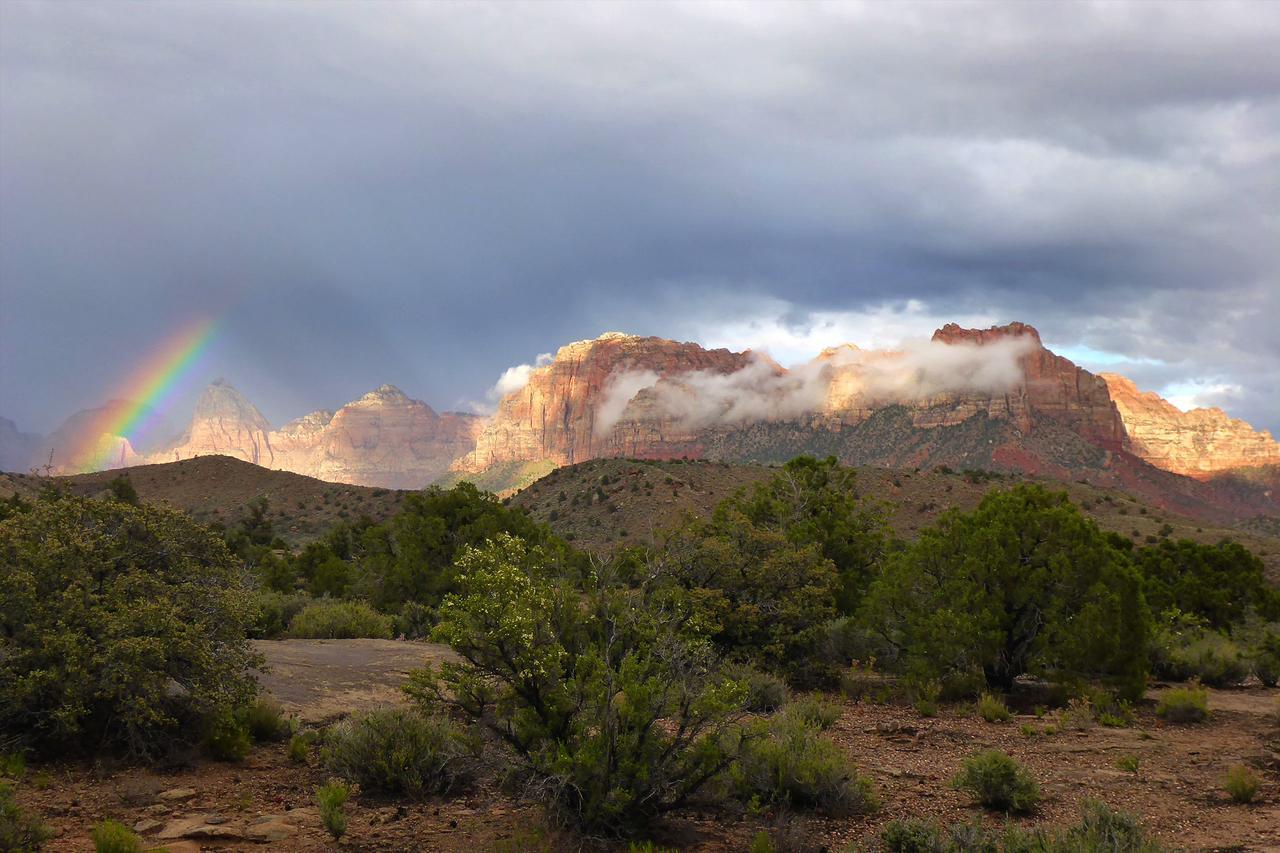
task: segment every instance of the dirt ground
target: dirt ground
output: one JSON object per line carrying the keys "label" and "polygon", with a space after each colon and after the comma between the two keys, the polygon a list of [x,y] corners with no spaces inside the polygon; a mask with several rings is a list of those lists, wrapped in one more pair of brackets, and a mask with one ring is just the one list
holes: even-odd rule
{"label": "dirt ground", "polygon": [[403,700],[401,688],[409,672],[433,661],[456,657],[447,646],[425,643],[369,639],[350,640],[260,640],[253,643],[267,660],[267,671],[258,678],[260,686],[282,703],[288,714],[298,716],[306,723],[318,724],[352,713],[385,704],[395,704]]}
{"label": "dirt ground", "polygon": [[[947,821],[967,820],[983,813],[946,784],[966,756],[979,749],[997,746],[1024,763],[1042,784],[1046,799],[1037,814],[1018,822],[1061,824],[1075,820],[1081,801],[1090,796],[1139,815],[1162,840],[1192,849],[1280,850],[1280,691],[1257,688],[1211,692],[1212,721],[1198,726],[1162,726],[1154,717],[1154,692],[1139,710],[1134,727],[1042,732],[1055,718],[1024,715],[1002,724],[987,723],[965,706],[945,706],[936,718],[925,719],[909,708],[843,700],[843,714],[829,733],[874,780],[884,807],[874,816],[836,820],[802,816],[792,820],[792,828],[833,851],[870,838],[890,819],[923,814]],[[288,763],[282,745],[265,745],[237,765],[204,762],[171,772],[84,764],[32,765],[19,788],[19,803],[40,813],[59,834],[49,850],[92,851],[89,831],[96,822],[109,817],[139,828],[149,844],[165,843],[172,853],[221,850],[461,851],[583,849],[582,841],[545,832],[542,808],[501,791],[492,777],[446,797],[412,804],[357,794],[349,806],[350,830],[341,844],[331,842],[320,827],[311,792],[328,777],[314,756],[306,767]],[[405,672],[441,650],[428,644],[363,641],[292,641],[261,644],[275,668],[263,684],[308,720],[329,720],[340,705],[354,712],[394,699]],[[745,850],[755,832],[776,827],[772,817],[691,809],[670,819],[654,839],[675,848],[713,853]],[[1264,778],[1258,801],[1248,807],[1230,803],[1220,780],[1232,764],[1252,765]],[[1139,758],[1136,774],[1115,766],[1123,755]],[[191,837],[176,842],[162,837],[182,832]]]}

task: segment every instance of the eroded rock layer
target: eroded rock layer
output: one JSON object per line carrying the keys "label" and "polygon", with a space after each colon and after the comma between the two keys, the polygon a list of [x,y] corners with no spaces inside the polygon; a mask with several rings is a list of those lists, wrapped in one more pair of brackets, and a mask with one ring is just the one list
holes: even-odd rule
{"label": "eroded rock layer", "polygon": [[1162,469],[1203,479],[1219,473],[1236,469],[1280,464],[1280,446],[1267,431],[1256,431],[1245,421],[1231,418],[1219,408],[1199,408],[1184,412],[1154,393],[1140,391],[1132,381],[1118,374],[1101,374],[1123,421],[1134,454]]}

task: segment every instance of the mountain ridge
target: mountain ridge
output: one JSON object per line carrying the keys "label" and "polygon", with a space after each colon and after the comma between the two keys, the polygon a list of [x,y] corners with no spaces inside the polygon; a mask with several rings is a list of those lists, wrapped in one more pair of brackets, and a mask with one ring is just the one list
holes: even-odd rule
{"label": "mountain ridge", "polygon": [[[518,487],[553,468],[597,458],[698,459],[775,462],[800,452],[829,453],[850,464],[905,468],[928,466],[978,467],[1119,484],[1190,503],[1214,502],[1236,516],[1280,513],[1275,490],[1258,487],[1268,476],[1235,481],[1225,490],[1215,478],[1239,469],[1280,465],[1280,449],[1271,436],[1217,410],[1182,411],[1116,374],[1094,374],[1045,348],[1035,327],[1018,322],[979,330],[946,324],[929,339],[894,350],[863,350],[852,344],[828,348],[808,363],[785,369],[762,353],[703,348],[700,344],[612,332],[561,346],[550,360],[529,369],[524,385],[501,397],[492,416],[437,411],[392,385],[380,386],[336,410],[317,410],[276,428],[224,378],[207,387],[182,438],[155,452],[139,452],[120,436],[78,436],[64,423],[63,441],[104,442],[106,468],[224,454],[267,467],[332,481],[387,488],[420,488],[431,483],[475,478],[498,490]],[[15,427],[0,430],[0,441],[22,445]],[[0,459],[20,454],[0,443]]]}

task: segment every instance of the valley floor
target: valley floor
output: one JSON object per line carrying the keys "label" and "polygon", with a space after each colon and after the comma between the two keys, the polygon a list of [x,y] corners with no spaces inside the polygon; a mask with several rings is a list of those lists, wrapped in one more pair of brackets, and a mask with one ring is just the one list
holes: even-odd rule
{"label": "valley floor", "polygon": [[[905,816],[931,816],[948,822],[971,819],[982,813],[946,784],[964,757],[981,748],[1000,747],[1026,765],[1042,785],[1046,797],[1039,813],[1022,824],[1074,822],[1082,800],[1091,796],[1138,815],[1164,841],[1194,849],[1280,850],[1280,690],[1256,688],[1210,692],[1211,722],[1197,726],[1164,726],[1154,717],[1152,694],[1138,711],[1134,727],[1043,732],[1054,716],[1017,715],[1009,723],[989,724],[963,706],[945,705],[936,718],[923,719],[911,708],[842,699],[843,713],[829,733],[874,779],[884,807],[874,816],[839,820],[800,816],[791,819],[789,831],[833,850],[873,837],[885,822]],[[106,817],[137,827],[148,843],[179,853],[213,850],[279,850],[455,851],[580,849],[581,841],[541,831],[542,809],[501,791],[493,778],[453,796],[414,804],[360,794],[352,799],[348,836],[337,846],[321,828],[311,792],[328,778],[322,767],[289,764],[282,744],[257,747],[241,765],[203,762],[171,772],[83,764],[33,765],[19,788],[19,803],[40,813],[58,834],[50,850],[91,851],[90,828]],[[398,686],[410,669],[449,650],[428,644],[357,640],[261,642],[273,669],[263,682],[293,712],[314,723],[398,699]],[[760,829],[777,829],[779,817],[704,812],[695,807],[671,819],[654,840],[683,850],[742,851]],[[1252,765],[1265,779],[1257,802],[1248,806],[1232,804],[1222,790],[1221,779],[1232,764]],[[1137,773],[1116,768],[1122,756],[1138,757]]]}

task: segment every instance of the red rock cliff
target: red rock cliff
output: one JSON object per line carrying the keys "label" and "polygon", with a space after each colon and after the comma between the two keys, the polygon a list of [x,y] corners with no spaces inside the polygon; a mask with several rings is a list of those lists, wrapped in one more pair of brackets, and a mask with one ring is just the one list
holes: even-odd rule
{"label": "red rock cliff", "polygon": [[[608,333],[593,340],[580,341],[561,347],[550,364],[532,370],[525,388],[505,396],[478,439],[474,450],[452,466],[457,471],[475,473],[501,462],[549,460],[558,465],[570,464],[603,455],[643,454],[647,447],[631,444],[624,451],[611,430],[598,429],[607,396],[612,378],[626,374],[639,375],[648,372],[660,378],[702,369],[729,374],[747,365],[750,356],[722,349],[707,350],[698,345],[657,338]],[[628,400],[618,400],[619,413]]]}
{"label": "red rock cliff", "polygon": [[1131,380],[1116,374],[1102,374],[1128,433],[1133,453],[1155,466],[1173,472],[1203,479],[1220,472],[1241,467],[1280,464],[1280,446],[1267,431],[1256,431],[1245,421],[1231,418],[1219,408],[1197,408],[1185,413],[1153,392],[1141,392]]}

